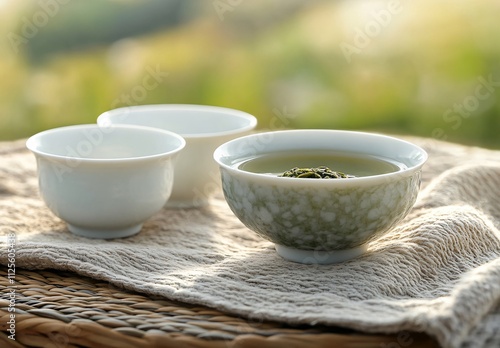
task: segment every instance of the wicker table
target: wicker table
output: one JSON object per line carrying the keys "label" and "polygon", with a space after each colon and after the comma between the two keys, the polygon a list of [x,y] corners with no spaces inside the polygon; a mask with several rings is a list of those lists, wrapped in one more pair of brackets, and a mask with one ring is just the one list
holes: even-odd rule
{"label": "wicker table", "polygon": [[15,341],[8,338],[7,325],[9,320],[6,270],[2,269],[1,278],[2,298],[0,302],[0,347],[42,347],[46,348],[101,347],[132,348],[139,347],[260,347],[354,347],[359,348],[378,347],[438,347],[435,341],[423,334],[403,332],[398,335],[369,335],[336,327],[310,326],[293,327],[277,323],[249,321],[208,308],[154,298],[123,290],[104,282],[69,273],[49,270],[45,271],[16,270],[16,312]]}

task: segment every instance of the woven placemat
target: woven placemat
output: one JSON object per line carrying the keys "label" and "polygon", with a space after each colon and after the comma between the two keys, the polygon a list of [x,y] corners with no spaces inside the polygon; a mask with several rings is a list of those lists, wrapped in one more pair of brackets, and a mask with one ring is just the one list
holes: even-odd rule
{"label": "woven placemat", "polygon": [[56,271],[35,271],[16,269],[16,341],[9,339],[6,324],[9,319],[6,271],[0,271],[2,295],[0,302],[0,347],[55,347],[59,348],[88,347],[114,347],[119,348],[152,347],[204,347],[208,348],[225,347],[279,347],[354,347],[358,348],[405,347],[415,348],[426,347],[438,347],[436,342],[423,334],[403,332],[398,335],[367,335],[340,328],[321,326],[292,326],[269,322],[247,320],[205,307],[148,297],[140,294],[120,289],[108,283],[66,272]]}

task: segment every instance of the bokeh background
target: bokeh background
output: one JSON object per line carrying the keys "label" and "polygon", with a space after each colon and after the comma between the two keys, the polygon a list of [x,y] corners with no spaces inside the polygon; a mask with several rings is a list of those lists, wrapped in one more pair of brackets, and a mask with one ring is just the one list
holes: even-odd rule
{"label": "bokeh background", "polygon": [[107,110],[121,106],[160,103],[181,103],[218,105],[243,110],[257,116],[260,129],[303,128],[353,129],[429,137],[492,148],[500,148],[500,26],[498,22],[499,0],[423,0],[415,1],[339,0],[206,0],[44,0],[30,1],[0,0],[0,140],[23,138],[44,129],[71,124],[94,123],[97,116]]}

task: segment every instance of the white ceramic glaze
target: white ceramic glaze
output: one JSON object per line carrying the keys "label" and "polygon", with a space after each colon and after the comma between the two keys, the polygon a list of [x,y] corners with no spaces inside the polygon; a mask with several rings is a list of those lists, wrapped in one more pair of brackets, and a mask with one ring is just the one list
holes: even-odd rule
{"label": "white ceramic glaze", "polygon": [[178,153],[185,145],[184,139],[175,133],[146,127],[124,126],[100,127],[96,125],[80,125],[52,129],[39,133],[28,139],[27,148],[33,152],[37,161],[40,193],[47,205],[55,215],[66,221],[71,232],[85,237],[109,239],[129,236],[139,232],[144,221],[160,210],[169,198],[173,182],[174,160]]}
{"label": "white ceramic glaze", "polygon": [[255,117],[242,111],[221,107],[198,105],[165,104],[157,105],[144,105],[119,108],[104,113],[97,118],[98,125],[121,124],[142,125],[172,131],[182,136],[186,141],[186,147],[180,155],[176,163],[174,185],[172,195],[167,205],[173,207],[192,207],[206,205],[212,193],[220,188],[220,181],[217,166],[212,157],[215,149],[223,143],[242,135],[246,134],[256,127],[257,121]]}
{"label": "white ceramic glaze", "polygon": [[[291,261],[307,263],[333,263],[356,257],[366,250],[366,244],[392,228],[409,212],[415,201],[419,190],[421,169],[427,158],[426,152],[417,146],[405,141],[391,137],[369,133],[328,130],[291,130],[250,135],[225,143],[215,151],[214,156],[220,167],[225,198],[235,215],[248,227],[263,237],[275,243],[278,254]],[[355,156],[363,155],[374,156],[403,164],[401,170],[383,174],[345,179],[314,179],[281,177],[246,171],[239,168],[237,164],[244,160],[260,155],[291,151],[299,151],[312,150],[351,153]]]}
{"label": "white ceramic glaze", "polygon": [[343,262],[358,257],[367,251],[368,245],[364,244],[360,246],[348,249],[332,250],[328,251],[316,250],[305,250],[297,249],[285,246],[279,244],[275,244],[275,249],[280,256],[287,260],[299,263],[308,264],[329,264]]}

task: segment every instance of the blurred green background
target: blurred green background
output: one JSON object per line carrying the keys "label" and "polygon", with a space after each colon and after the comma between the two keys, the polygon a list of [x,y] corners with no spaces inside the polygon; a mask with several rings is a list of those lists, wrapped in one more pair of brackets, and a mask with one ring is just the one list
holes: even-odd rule
{"label": "blurred green background", "polygon": [[260,129],[301,128],[324,128],[366,130],[396,134],[409,134],[500,149],[500,51],[499,0],[483,0],[479,2],[459,0],[383,1],[350,0],[346,1],[296,0],[126,0],[114,1],[92,0],[50,0],[28,1],[0,0],[0,136],[0,140],[23,138],[45,129],[69,124],[94,123],[97,116],[107,110],[121,106],[158,103],[181,103],[219,105],[246,111],[257,116]]}

